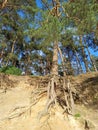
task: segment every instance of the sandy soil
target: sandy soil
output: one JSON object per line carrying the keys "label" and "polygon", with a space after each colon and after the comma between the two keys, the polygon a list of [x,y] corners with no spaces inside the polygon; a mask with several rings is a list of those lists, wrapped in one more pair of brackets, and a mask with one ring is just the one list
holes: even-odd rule
{"label": "sandy soil", "polygon": [[30,109],[30,95],[32,91],[37,86],[35,86],[37,81],[34,80],[34,84],[33,85],[29,83],[29,77],[25,76],[24,77],[20,76],[21,77],[13,76],[9,76],[9,80],[11,80],[15,83],[14,87],[12,87],[9,89],[5,90],[7,91],[4,91],[1,86],[0,93],[0,130],[85,130],[84,128],[85,124],[85,120],[87,120],[90,127],[90,130],[98,130],[98,110],[88,108],[83,105],[76,105],[75,114],[79,113],[80,115],[79,117],[75,116],[68,115],[66,114],[62,114],[63,112],[63,110],[57,105],[49,111],[49,114],[48,114],[43,117],[42,117],[40,121],[38,120],[38,116],[43,109],[44,109],[46,101],[46,97],[43,97],[43,98],[39,100],[39,102]]}

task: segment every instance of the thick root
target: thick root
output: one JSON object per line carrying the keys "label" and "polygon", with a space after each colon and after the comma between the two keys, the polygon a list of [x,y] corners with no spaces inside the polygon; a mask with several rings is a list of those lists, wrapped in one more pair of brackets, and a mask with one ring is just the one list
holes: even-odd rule
{"label": "thick root", "polygon": [[45,107],[46,108],[42,111],[38,113],[38,118],[40,121],[41,117],[42,117],[46,115],[47,113],[48,115],[48,111],[51,106],[56,104],[58,103],[64,110],[64,112],[68,112],[66,113],[73,115],[74,113],[74,102],[71,89],[71,85],[69,79],[68,80],[64,80],[66,79],[58,76],[53,76],[48,83],[47,89],[45,88],[38,88],[32,92],[33,95],[31,96],[33,100],[33,102],[38,101],[38,99],[39,99],[45,95],[47,94],[47,101]]}

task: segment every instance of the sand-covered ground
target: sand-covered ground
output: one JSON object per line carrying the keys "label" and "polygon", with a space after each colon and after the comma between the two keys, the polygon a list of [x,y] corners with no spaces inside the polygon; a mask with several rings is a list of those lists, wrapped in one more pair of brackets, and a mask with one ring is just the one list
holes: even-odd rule
{"label": "sand-covered ground", "polygon": [[[95,99],[94,104],[89,104],[90,99],[85,100],[84,104],[80,103],[76,104],[75,107],[75,112],[74,116],[69,115],[65,113],[66,114],[63,114],[63,110],[57,105],[52,108],[50,108],[49,113],[41,118],[39,122],[38,117],[40,113],[45,107],[46,100],[46,96],[44,96],[39,100],[37,104],[31,106],[30,97],[32,90],[33,90],[37,87],[38,77],[34,78],[35,77],[32,78],[28,76],[14,76],[8,75],[10,76],[3,76],[5,75],[1,76],[0,96],[0,130],[85,130],[85,121],[87,121],[90,130],[98,130],[98,110],[97,108],[98,104],[97,96],[97,92],[94,94],[96,94],[96,98]],[[96,80],[95,86],[92,86],[92,88],[97,86],[98,77],[97,76],[98,74],[90,75],[92,74],[88,74],[89,76],[83,75],[78,77],[72,78],[72,82],[76,81],[76,87],[78,87],[77,83],[82,85],[86,87],[81,92],[81,97],[83,92],[84,95],[86,95],[84,91],[86,89],[88,95],[90,93],[87,88],[88,84],[91,85],[90,83],[92,83],[94,79]]]}

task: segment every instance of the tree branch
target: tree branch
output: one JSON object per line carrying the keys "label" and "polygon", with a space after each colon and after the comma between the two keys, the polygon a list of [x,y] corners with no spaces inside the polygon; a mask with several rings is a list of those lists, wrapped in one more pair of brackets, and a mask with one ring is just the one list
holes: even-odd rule
{"label": "tree branch", "polygon": [[0,5],[1,10],[2,9],[6,6],[8,1],[6,0],[4,0]]}
{"label": "tree branch", "polygon": [[81,22],[81,20],[77,17],[73,17],[69,16],[69,15],[66,11],[64,7],[62,5],[62,8],[65,13],[67,17],[68,18],[73,19],[79,22]]}

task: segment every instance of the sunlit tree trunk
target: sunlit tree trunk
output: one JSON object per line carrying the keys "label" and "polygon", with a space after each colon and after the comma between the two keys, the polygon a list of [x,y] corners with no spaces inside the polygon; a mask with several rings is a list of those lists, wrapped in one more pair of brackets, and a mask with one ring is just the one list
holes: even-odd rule
{"label": "sunlit tree trunk", "polygon": [[56,41],[54,42],[53,51],[53,56],[52,65],[51,74],[56,75],[58,75],[58,41]]}
{"label": "sunlit tree trunk", "polygon": [[65,69],[64,60],[61,49],[58,47],[58,51],[60,55],[62,61],[63,73],[65,77],[66,75]]}
{"label": "sunlit tree trunk", "polygon": [[7,4],[8,0],[2,0],[4,1],[0,4],[0,8],[3,9]]}

